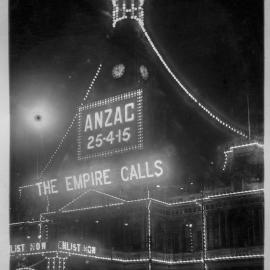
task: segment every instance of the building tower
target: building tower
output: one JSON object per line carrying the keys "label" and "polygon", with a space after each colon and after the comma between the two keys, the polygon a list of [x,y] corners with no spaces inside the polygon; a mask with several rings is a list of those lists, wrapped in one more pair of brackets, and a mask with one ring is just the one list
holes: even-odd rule
{"label": "building tower", "polygon": [[113,27],[116,27],[116,25],[119,21],[127,19],[131,19],[136,20],[141,24],[143,25],[144,23],[144,11],[143,7],[144,3],[144,0],[112,0],[113,9],[112,13],[113,21]]}

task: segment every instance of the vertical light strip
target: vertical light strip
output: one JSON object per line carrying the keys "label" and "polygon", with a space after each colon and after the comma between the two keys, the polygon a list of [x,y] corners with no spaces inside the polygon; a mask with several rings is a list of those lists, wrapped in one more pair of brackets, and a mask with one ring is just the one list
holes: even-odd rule
{"label": "vertical light strip", "polygon": [[47,269],[50,270],[51,268],[51,258],[47,257],[46,256],[47,265]]}
{"label": "vertical light strip", "polygon": [[62,270],[62,258],[61,257],[57,257],[57,270]]}
{"label": "vertical light strip", "polygon": [[[147,221],[148,225],[148,261],[149,259],[148,266],[148,270],[151,270],[152,256],[151,247],[152,243],[151,234],[151,207],[150,209],[151,205],[151,199],[149,199],[147,209],[148,219],[148,223]],[[149,195],[149,189],[148,191],[148,197]]]}
{"label": "vertical light strip", "polygon": [[231,150],[229,151],[225,151],[224,154],[224,162],[222,170],[225,171],[227,166],[228,160],[228,154],[234,152]]}
{"label": "vertical light strip", "polygon": [[207,224],[206,215],[206,211],[204,203],[204,197],[202,196],[201,204],[202,216],[202,220],[203,228],[202,226],[203,232],[202,236],[203,252],[203,256],[202,261],[204,266],[204,270],[207,270],[207,266],[206,262],[207,256]]}
{"label": "vertical light strip", "polygon": [[57,258],[54,257],[52,258],[53,262],[53,270],[56,270],[56,266],[55,259]]}

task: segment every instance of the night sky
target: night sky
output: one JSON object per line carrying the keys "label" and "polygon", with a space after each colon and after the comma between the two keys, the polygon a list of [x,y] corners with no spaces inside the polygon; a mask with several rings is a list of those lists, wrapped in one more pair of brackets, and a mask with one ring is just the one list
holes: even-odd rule
{"label": "night sky", "polygon": [[[104,61],[105,50],[108,40],[113,35],[111,23],[111,5],[109,0],[67,0],[63,1],[13,0],[10,3],[10,51],[11,143],[11,185],[14,189],[20,185],[31,183],[33,175],[42,168],[57,145],[74,114],[100,61]],[[250,0],[145,0],[145,26],[159,50],[176,73],[193,92],[197,96],[216,112],[235,126],[247,131],[247,97],[249,97],[252,136],[263,136],[263,1]],[[215,142],[208,151],[216,151],[220,145],[234,140],[234,136],[225,134],[218,139],[214,133],[205,144]],[[179,118],[175,117],[173,125],[185,129]],[[195,123],[202,123],[193,133],[204,128],[204,120]],[[167,82],[166,87],[171,88],[177,87],[171,82]],[[35,121],[35,115],[40,115],[42,121]],[[188,140],[190,134],[186,134],[184,138]],[[199,141],[198,144],[203,146],[204,142]],[[109,55],[107,64],[112,60]],[[214,127],[222,133],[222,129]],[[186,106],[187,110],[194,107]],[[182,114],[186,114],[183,108]],[[165,74],[164,80],[168,79]]]}

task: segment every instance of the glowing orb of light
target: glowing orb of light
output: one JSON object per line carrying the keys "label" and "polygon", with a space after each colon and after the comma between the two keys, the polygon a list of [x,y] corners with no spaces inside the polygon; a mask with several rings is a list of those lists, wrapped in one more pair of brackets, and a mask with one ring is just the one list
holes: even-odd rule
{"label": "glowing orb of light", "polygon": [[66,128],[73,116],[76,109],[72,107],[74,101],[69,99],[65,96],[68,90],[63,83],[62,79],[57,74],[53,74],[48,71],[37,72],[26,70],[20,74],[13,86],[13,101],[11,104],[11,119],[12,139],[15,143],[13,144],[17,154],[19,154],[23,157],[29,154],[36,154],[37,151],[43,151],[44,157],[48,155],[54,148],[58,141],[65,134]]}
{"label": "glowing orb of light", "polygon": [[56,125],[57,115],[56,108],[53,107],[50,103],[45,100],[41,101],[36,101],[36,103],[29,106],[27,110],[24,111],[25,124],[26,124],[28,128],[33,129],[40,132],[52,131],[55,127]]}
{"label": "glowing orb of light", "polygon": [[112,75],[114,79],[118,79],[122,77],[124,75],[125,71],[125,66],[123,64],[119,64],[115,66],[114,66],[112,70]]}
{"label": "glowing orb of light", "polygon": [[37,121],[41,121],[42,120],[42,116],[40,114],[36,114],[38,115],[35,115],[34,119]]}

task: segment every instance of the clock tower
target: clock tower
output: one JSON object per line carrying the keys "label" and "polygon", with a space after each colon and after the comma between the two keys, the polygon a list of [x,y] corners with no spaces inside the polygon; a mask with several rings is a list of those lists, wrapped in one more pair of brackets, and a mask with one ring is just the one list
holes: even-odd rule
{"label": "clock tower", "polygon": [[144,25],[144,9],[143,11],[144,0],[112,0],[113,10],[112,14],[113,18],[113,27],[116,27],[117,23],[122,20],[129,19],[137,20],[140,24]]}

